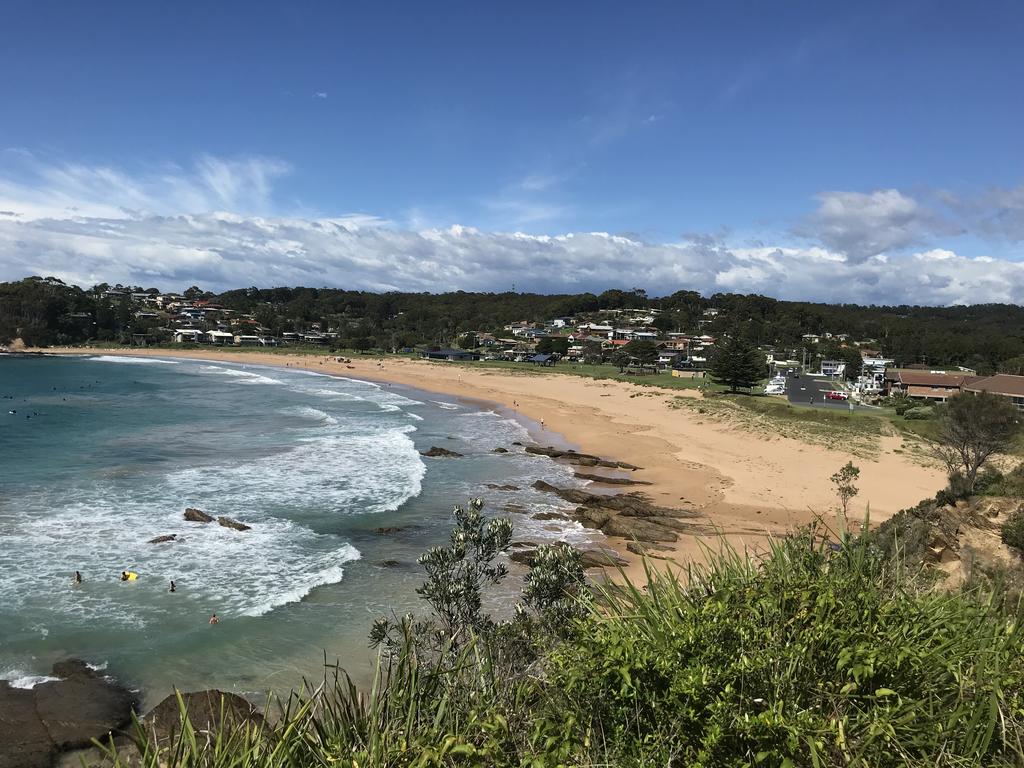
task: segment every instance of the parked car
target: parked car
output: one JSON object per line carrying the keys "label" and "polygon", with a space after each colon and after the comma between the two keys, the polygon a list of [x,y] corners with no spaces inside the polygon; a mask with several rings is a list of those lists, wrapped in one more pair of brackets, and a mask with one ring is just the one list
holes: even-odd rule
{"label": "parked car", "polygon": [[849,394],[845,392],[837,391],[830,391],[825,394],[826,399],[833,400],[845,401],[849,399]]}

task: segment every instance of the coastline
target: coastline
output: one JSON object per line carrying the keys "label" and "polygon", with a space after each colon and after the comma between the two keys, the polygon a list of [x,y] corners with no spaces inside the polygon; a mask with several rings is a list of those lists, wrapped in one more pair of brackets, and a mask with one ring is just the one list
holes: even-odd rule
{"label": "coastline", "polygon": [[[851,459],[861,468],[858,518],[868,511],[874,524],[936,492],[946,481],[939,469],[921,466],[899,451],[899,437],[881,437],[877,459],[871,460],[782,436],[767,437],[700,415],[696,409],[670,407],[675,397],[700,397],[692,391],[663,391],[621,382],[596,380],[556,373],[520,373],[401,358],[357,357],[344,364],[324,355],[193,349],[56,348],[36,351],[52,354],[176,357],[302,369],[382,384],[395,384],[497,407],[525,422],[538,445],[563,447],[566,440],[583,452],[638,465],[631,477],[650,484],[638,487],[656,505],[697,511],[719,534],[708,537],[683,533],[654,563],[683,567],[723,539],[738,549],[757,548],[768,536],[776,536],[819,519],[835,526],[835,495],[828,477]],[[641,558],[626,550],[627,541],[609,536],[608,542],[628,563],[623,572],[633,581],[645,580]],[[637,487],[594,486],[593,491],[631,491]]]}

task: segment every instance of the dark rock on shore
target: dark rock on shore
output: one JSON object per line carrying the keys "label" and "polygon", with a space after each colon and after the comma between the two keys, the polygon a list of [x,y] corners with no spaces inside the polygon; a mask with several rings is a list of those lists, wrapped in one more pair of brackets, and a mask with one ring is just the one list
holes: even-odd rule
{"label": "dark rock on shore", "polygon": [[[627,563],[618,554],[611,550],[601,549],[588,549],[584,550],[576,550],[580,556],[582,568],[586,569],[622,565]],[[511,560],[528,566],[532,566],[538,547],[535,543],[526,543],[522,548],[517,549],[509,554]],[[570,547],[566,543],[560,546]]]}
{"label": "dark rock on shore", "polygon": [[670,551],[671,547],[662,546],[651,543],[643,543],[636,541],[631,541],[626,544],[627,551],[642,556],[663,559],[668,559],[663,555],[657,553],[659,552]]}
{"label": "dark rock on shore", "polygon": [[580,472],[576,471],[574,475],[576,478],[604,484],[623,485],[650,485],[651,481],[636,480],[631,478],[611,477],[596,474]]}
{"label": "dark rock on shore", "polygon": [[[265,724],[264,718],[250,702],[238,695],[214,690],[180,694],[187,709],[188,720],[196,732],[215,731],[225,725],[229,730],[247,726],[261,729]],[[175,694],[166,698],[143,718],[143,723],[157,747],[162,747],[172,744],[182,725],[179,703]]]}
{"label": "dark rock on shore", "polygon": [[214,517],[196,508],[186,508],[184,512],[184,519],[187,521],[203,523],[208,523],[213,522]]}
{"label": "dark rock on shore", "polygon": [[574,488],[562,489],[539,479],[532,486],[537,490],[553,493],[577,506],[571,516],[584,526],[600,530],[607,535],[647,542],[672,542],[678,540],[678,533],[707,533],[707,526],[691,521],[700,516],[696,512],[657,506],[649,501],[643,494],[636,492],[613,495],[596,494]]}
{"label": "dark rock on shore", "polygon": [[434,446],[427,450],[428,451],[421,452],[421,455],[427,457],[447,457],[454,458],[463,456],[463,454],[443,448]]}
{"label": "dark rock on shore", "polygon": [[0,681],[0,766],[7,768],[45,768],[51,765],[59,752],[89,747],[93,738],[102,740],[129,724],[136,699],[128,690],[95,672],[79,659],[54,664],[53,675],[62,679],[40,684],[31,689],[16,689]]}
{"label": "dark rock on shore", "polygon": [[216,519],[219,525],[239,531],[244,531],[251,530],[251,526],[239,522],[231,518],[225,516],[221,516]]}
{"label": "dark rock on shore", "polygon": [[532,519],[541,521],[552,520],[561,520],[563,521],[571,519],[567,516],[557,512],[540,512],[532,515]]}
{"label": "dark rock on shore", "polygon": [[156,544],[175,541],[177,538],[177,534],[171,534],[167,535],[158,536],[148,541],[147,543]]}
{"label": "dark rock on shore", "polygon": [[641,469],[640,467],[624,462],[604,459],[595,455],[579,453],[572,450],[562,450],[551,447],[527,446],[524,451],[531,454],[546,456],[553,459],[566,461],[568,463],[581,466],[595,466],[633,470]]}

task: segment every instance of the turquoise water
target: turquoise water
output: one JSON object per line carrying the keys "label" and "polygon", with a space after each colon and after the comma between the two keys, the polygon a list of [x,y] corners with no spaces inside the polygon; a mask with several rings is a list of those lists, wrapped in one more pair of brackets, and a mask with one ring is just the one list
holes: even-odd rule
{"label": "turquoise water", "polygon": [[[100,357],[0,357],[0,677],[26,683],[60,657],[79,656],[142,689],[151,702],[176,685],[182,688],[216,687],[248,694],[287,689],[321,673],[324,654],[364,677],[372,657],[365,640],[374,616],[419,609],[413,589],[423,580],[414,560],[426,547],[446,539],[451,504],[482,494],[495,514],[511,503],[541,512],[560,503],[528,488],[538,477],[562,485],[573,483],[569,470],[548,460],[518,452],[510,443],[529,439],[525,427],[508,414],[422,392],[293,370],[201,361]],[[519,539],[587,541],[600,535],[571,524],[561,527],[512,513]],[[253,526],[244,532],[182,520],[188,505]],[[466,454],[460,459],[428,459],[418,453],[436,444]],[[119,582],[122,569],[139,572],[138,582]],[[150,538],[176,533],[177,541],[151,545]],[[517,485],[517,491],[488,490],[486,483]],[[399,533],[380,535],[375,528],[401,526]],[[70,583],[75,570],[83,572],[84,584]],[[222,619],[218,626],[207,624],[212,612]],[[513,449],[511,454],[490,453],[499,446]]]}

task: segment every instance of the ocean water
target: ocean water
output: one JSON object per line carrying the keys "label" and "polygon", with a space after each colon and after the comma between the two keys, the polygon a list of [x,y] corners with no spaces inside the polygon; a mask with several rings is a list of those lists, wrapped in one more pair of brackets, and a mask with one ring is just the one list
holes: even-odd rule
{"label": "ocean water", "polygon": [[[365,639],[375,616],[424,609],[413,592],[423,576],[414,559],[427,547],[446,540],[452,504],[482,495],[492,514],[511,514],[519,540],[593,541],[601,535],[574,524],[533,521],[534,512],[560,508],[560,501],[528,487],[537,478],[565,486],[575,483],[569,469],[511,446],[529,440],[527,428],[509,414],[423,392],[294,370],[201,361],[98,356],[86,358],[0,357],[0,561],[0,677],[28,686],[45,676],[54,660],[76,655],[140,689],[149,703],[158,700],[175,685],[183,689],[216,687],[258,697],[266,690],[284,691],[322,675],[324,659],[341,662],[357,679],[366,677],[374,656]],[[183,510],[190,506],[252,525],[246,532],[184,521]],[[419,454],[435,444],[464,454],[460,459],[429,459]],[[137,582],[119,582],[122,569],[140,573]],[[177,541],[151,545],[150,538],[176,533]],[[488,490],[486,484],[515,485],[519,490]],[[72,586],[73,571],[82,571],[84,584]],[[379,534],[379,527],[399,527],[398,533]],[[213,612],[222,620],[216,627],[207,622]],[[490,452],[498,446],[512,449],[507,455]]]}

